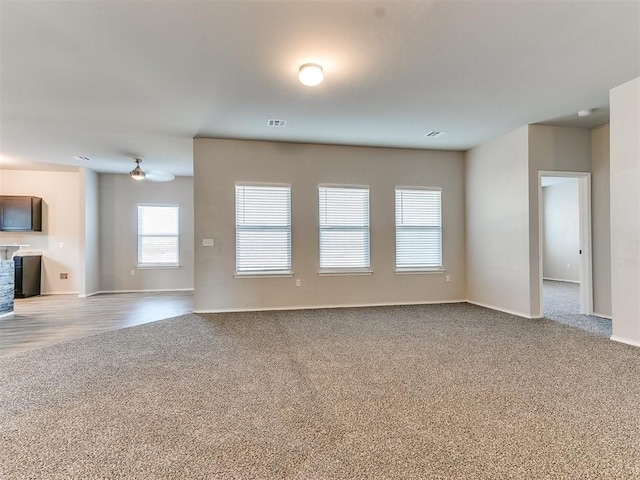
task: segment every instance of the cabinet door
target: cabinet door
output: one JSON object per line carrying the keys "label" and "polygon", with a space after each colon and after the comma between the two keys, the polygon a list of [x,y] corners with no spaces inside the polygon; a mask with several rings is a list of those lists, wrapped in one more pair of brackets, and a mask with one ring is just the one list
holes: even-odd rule
{"label": "cabinet door", "polygon": [[0,230],[11,231],[17,231],[32,230],[32,199],[29,197],[4,197],[2,204],[2,214],[0,217],[2,223],[0,226]]}

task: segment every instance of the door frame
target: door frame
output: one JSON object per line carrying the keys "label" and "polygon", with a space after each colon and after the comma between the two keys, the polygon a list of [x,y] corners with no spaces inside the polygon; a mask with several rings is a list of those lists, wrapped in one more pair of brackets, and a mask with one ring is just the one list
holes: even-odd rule
{"label": "door frame", "polygon": [[538,240],[539,250],[539,273],[540,311],[543,317],[543,268],[544,216],[542,190],[542,177],[565,177],[576,178],[578,182],[579,208],[579,249],[581,250],[579,271],[580,275],[580,314],[593,315],[593,289],[592,266],[592,229],[591,206],[591,172],[545,171],[538,171],[538,230],[539,236]]}

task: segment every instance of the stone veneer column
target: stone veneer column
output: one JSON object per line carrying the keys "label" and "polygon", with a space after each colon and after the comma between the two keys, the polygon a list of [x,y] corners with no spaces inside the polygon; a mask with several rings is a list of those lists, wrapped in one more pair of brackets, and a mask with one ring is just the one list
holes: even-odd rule
{"label": "stone veneer column", "polygon": [[13,312],[14,304],[14,262],[11,260],[0,260],[0,315],[3,315],[7,313]]}

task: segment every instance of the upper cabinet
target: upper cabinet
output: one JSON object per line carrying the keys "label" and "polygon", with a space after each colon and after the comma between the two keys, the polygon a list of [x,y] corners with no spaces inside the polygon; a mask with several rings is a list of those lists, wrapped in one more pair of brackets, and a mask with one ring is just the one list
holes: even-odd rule
{"label": "upper cabinet", "polygon": [[0,196],[0,231],[42,231],[42,199],[38,197],[22,196]]}

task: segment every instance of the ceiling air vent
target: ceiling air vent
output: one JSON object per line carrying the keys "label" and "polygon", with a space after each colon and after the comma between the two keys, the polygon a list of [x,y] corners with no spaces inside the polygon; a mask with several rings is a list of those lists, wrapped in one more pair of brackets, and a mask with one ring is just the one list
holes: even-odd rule
{"label": "ceiling air vent", "polygon": [[287,122],[286,120],[276,119],[269,119],[267,123],[268,126],[271,127],[285,127]]}
{"label": "ceiling air vent", "polygon": [[437,138],[442,136],[446,134],[448,132],[444,131],[429,131],[423,136],[426,138]]}
{"label": "ceiling air vent", "polygon": [[85,156],[75,156],[73,157],[75,160],[82,161],[90,161],[91,159],[89,157]]}

